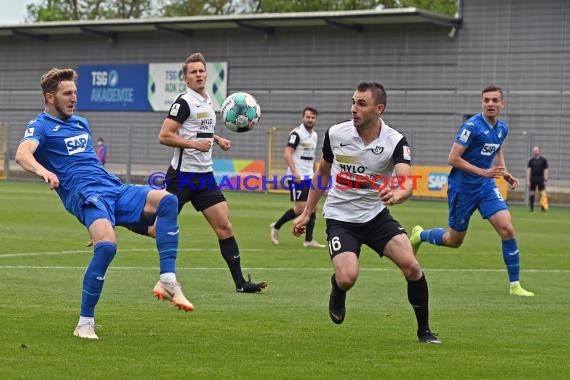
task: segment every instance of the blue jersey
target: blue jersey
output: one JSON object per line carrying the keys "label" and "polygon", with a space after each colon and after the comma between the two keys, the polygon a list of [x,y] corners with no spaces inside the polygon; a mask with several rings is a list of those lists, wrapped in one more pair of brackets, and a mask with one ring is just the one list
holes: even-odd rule
{"label": "blue jersey", "polygon": [[29,122],[23,140],[34,140],[39,144],[34,154],[35,159],[44,167],[58,176],[60,185],[56,190],[67,210],[77,215],[78,210],[81,206],[81,202],[90,195],[102,191],[119,187],[123,184],[117,177],[106,170],[99,160],[93,147],[91,133],[88,122],[85,118],[73,115],[64,121],[44,112]]}
{"label": "blue jersey", "polygon": [[[508,134],[508,126],[503,121],[498,120],[495,126],[491,126],[485,119],[482,114],[477,114],[466,121],[461,127],[455,139],[456,143],[466,148],[462,158],[473,165],[483,169],[488,169],[492,167],[494,159],[498,150],[500,149]],[[452,168],[449,177],[449,186],[461,190],[476,190],[486,186],[491,186],[495,188],[494,179],[484,177],[460,170],[456,168]]]}

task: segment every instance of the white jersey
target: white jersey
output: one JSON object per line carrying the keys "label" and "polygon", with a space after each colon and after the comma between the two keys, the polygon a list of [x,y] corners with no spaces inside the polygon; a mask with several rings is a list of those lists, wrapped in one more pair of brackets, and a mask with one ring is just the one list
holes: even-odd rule
{"label": "white jersey", "polygon": [[[315,154],[317,145],[317,134],[314,130],[308,131],[305,126],[302,124],[290,132],[289,136],[287,146],[294,148],[293,159],[298,172],[304,178],[312,178],[314,171]],[[291,169],[288,166],[287,175],[292,175]]]}
{"label": "white jersey", "polygon": [[411,163],[411,153],[410,148],[404,136],[390,127],[381,120],[381,128],[379,137],[371,143],[365,146],[356,129],[352,120],[333,125],[326,133],[323,148],[323,159],[332,164],[331,171],[331,186],[323,208],[325,218],[348,222],[359,223],[367,222],[379,214],[385,207],[379,196],[380,190],[390,185],[394,166],[398,163]]}
{"label": "white jersey", "polygon": [[[202,138],[208,138],[213,139],[216,122],[216,115],[209,97],[204,98],[200,94],[189,88],[188,87],[186,92],[179,95],[173,104],[172,104],[167,117],[183,125],[178,131],[177,134],[187,140],[192,140]],[[213,171],[212,154],[212,149],[206,152],[202,152],[196,149],[190,149],[174,148],[174,154],[170,165],[175,169],[184,172],[191,172],[204,173]]]}

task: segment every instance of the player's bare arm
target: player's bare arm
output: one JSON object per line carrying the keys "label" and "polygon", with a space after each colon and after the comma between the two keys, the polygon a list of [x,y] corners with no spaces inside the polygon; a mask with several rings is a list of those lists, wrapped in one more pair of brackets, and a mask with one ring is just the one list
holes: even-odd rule
{"label": "player's bare arm", "polygon": [[488,178],[494,178],[503,176],[505,171],[505,167],[497,166],[487,169],[483,169],[470,163],[461,157],[467,148],[457,143],[453,143],[452,148],[449,154],[448,159],[448,164],[460,170],[474,174],[480,176]]}
{"label": "player's bare arm", "polygon": [[196,149],[203,152],[207,152],[211,149],[213,142],[211,138],[207,139],[202,139],[188,140],[178,135],[177,132],[183,125],[171,119],[167,118],[164,121],[159,134],[159,142],[163,145],[171,147],[189,149]]}
{"label": "player's bare arm", "polygon": [[287,146],[284,151],[284,158],[287,165],[290,169],[291,172],[294,177],[295,181],[299,181],[302,180],[302,176],[299,173],[297,169],[295,164],[294,157],[293,157],[295,149],[289,146]]}
{"label": "player's bare arm", "polygon": [[214,141],[222,150],[227,151],[231,149],[231,140],[223,138],[217,135],[214,135]]}
{"label": "player's bare arm", "polygon": [[394,177],[402,180],[397,189],[393,189],[390,185],[380,191],[379,196],[383,203],[389,205],[399,204],[404,202],[412,195],[413,189],[413,184],[411,166],[405,163],[399,163],[394,166],[396,176]]}
{"label": "player's bare arm", "polygon": [[18,164],[27,171],[35,174],[42,178],[44,182],[49,183],[52,190],[57,188],[59,185],[59,179],[55,174],[49,171],[35,160],[34,153],[38,146],[38,141],[26,140],[19,144],[15,157],[15,159]]}
{"label": "player's bare arm", "polygon": [[510,189],[513,190],[517,188],[519,183],[518,179],[508,172],[507,168],[506,167],[506,163],[502,149],[499,149],[496,154],[495,158],[495,162],[497,166],[503,168],[503,173],[501,173],[502,176],[508,184]]}

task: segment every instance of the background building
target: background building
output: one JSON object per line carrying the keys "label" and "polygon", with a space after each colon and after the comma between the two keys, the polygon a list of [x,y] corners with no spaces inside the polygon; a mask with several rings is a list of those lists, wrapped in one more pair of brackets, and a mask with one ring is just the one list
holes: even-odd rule
{"label": "background building", "polygon": [[[265,159],[267,152],[267,130],[273,127],[291,128],[299,124],[302,108],[310,103],[321,112],[317,129],[322,132],[330,125],[350,118],[351,95],[358,81],[375,80],[384,84],[389,92],[385,122],[406,134],[413,147],[415,165],[445,165],[453,137],[464,118],[480,111],[479,97],[482,88],[492,83],[505,88],[507,104],[503,116],[512,129],[504,151],[512,173],[523,180],[531,145],[539,144],[550,165],[551,186],[570,184],[570,159],[563,149],[570,143],[570,2],[561,0],[533,1],[529,0],[464,0],[456,19],[411,8],[371,11],[244,15],[141,20],[71,22],[0,26],[0,120],[9,123],[9,152],[12,157],[27,120],[43,108],[43,101],[39,87],[40,75],[51,67],[77,67],[83,65],[182,62],[189,53],[199,51],[211,62],[227,62],[227,93],[246,90],[257,98],[262,108],[262,119],[256,130],[246,134],[235,134],[220,126],[218,133],[233,140],[231,152],[215,152],[218,158]],[[158,144],[157,135],[166,112],[81,111],[91,122],[95,138],[104,137],[110,149],[109,164],[127,170],[132,166],[153,169],[165,169],[171,157],[171,150]]]}

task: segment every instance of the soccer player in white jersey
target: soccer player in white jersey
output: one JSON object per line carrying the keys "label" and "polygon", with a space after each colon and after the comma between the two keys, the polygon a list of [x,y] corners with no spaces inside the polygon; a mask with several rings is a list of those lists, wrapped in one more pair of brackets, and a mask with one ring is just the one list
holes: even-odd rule
{"label": "soccer player in white jersey", "polygon": [[508,207],[495,183],[494,178],[503,177],[512,190],[518,186],[518,179],[508,172],[502,148],[509,131],[507,124],[498,118],[504,106],[503,90],[493,85],[482,90],[481,97],[482,112],[470,118],[460,127],[448,157],[448,162],[452,167],[448,181],[448,204],[449,212],[447,229],[437,228],[424,230],[420,225],[413,227],[410,238],[415,255],[423,242],[435,245],[456,248],[461,246],[467,233],[471,216],[477,209],[483,218],[488,219],[501,238],[502,244],[502,253],[510,284],[509,291],[510,295],[530,297],[535,293],[525,290],[520,284],[520,257],[514,228]]}
{"label": "soccer player in white jersey", "polygon": [[[289,209],[275,222],[270,224],[270,239],[274,245],[279,245],[279,231],[282,226],[289,221],[297,217],[304,210],[312,178],[316,167],[315,154],[318,136],[314,128],[317,121],[318,111],[312,107],[308,106],[303,109],[302,116],[302,123],[290,132],[284,154],[284,158],[288,167],[287,176],[291,178],[288,182],[291,202],[294,202],[294,207]],[[311,214],[311,218],[306,228],[304,247],[323,248],[326,246],[321,244],[313,238],[313,234],[316,218],[316,212]]]}
{"label": "soccer player in white jersey", "polygon": [[167,190],[178,197],[180,211],[187,202],[191,202],[195,209],[203,214],[217,235],[221,253],[227,264],[235,284],[236,291],[246,293],[258,293],[267,286],[266,282],[256,283],[245,279],[242,273],[239,248],[229,218],[229,209],[226,199],[217,184],[213,172],[212,149],[215,142],[224,150],[230,150],[231,141],[215,135],[216,117],[210,97],[206,90],[206,61],[201,53],[194,53],[187,58],[183,66],[184,77],[188,87],[186,92],[179,95],[172,105],[163,123],[159,136],[160,143],[174,148],[174,155],[167,173]]}
{"label": "soccer player in white jersey", "polygon": [[95,329],[94,313],[101,294],[107,270],[117,251],[116,235],[113,228],[118,225],[129,226],[150,218],[155,219],[155,237],[160,260],[160,278],[152,291],[157,298],[169,300],[180,309],[190,311],[195,308],[184,296],[175,274],[175,266],[178,249],[178,203],[176,197],[164,190],[157,190],[150,187],[123,184],[118,178],[106,170],[95,153],[89,122],[84,118],[73,114],[77,102],[76,73],[73,69],[60,69],[54,68],[42,75],[41,82],[45,104],[45,110],[28,123],[26,131],[19,145],[15,156],[17,163],[26,170],[39,176],[56,191],[65,207],[73,215],[88,229],[94,249],[93,257],[84,273],[80,317],[74,335],[81,338],[98,339]]}
{"label": "soccer player in white jersey", "polygon": [[352,96],[352,120],[334,125],[326,132],[322,150],[322,158],[313,180],[304,212],[293,223],[293,232],[297,237],[302,234],[323,193],[330,187],[323,211],[326,222],[330,254],[334,268],[334,273],[331,278],[332,287],[329,302],[329,314],[332,321],[337,324],[344,322],[346,311],[345,301],[347,291],[353,287],[359,275],[359,257],[362,244],[366,244],[381,257],[386,256],[400,268],[407,282],[408,299],[414,310],[417,322],[417,337],[421,343],[442,343],[431,331],[429,326],[428,287],[424,273],[414,255],[404,228],[391,216],[387,207],[406,201],[412,194],[413,179],[411,175],[411,150],[404,136],[384,123],[381,117],[385,109],[387,97],[383,86],[375,82],[361,82]]}

